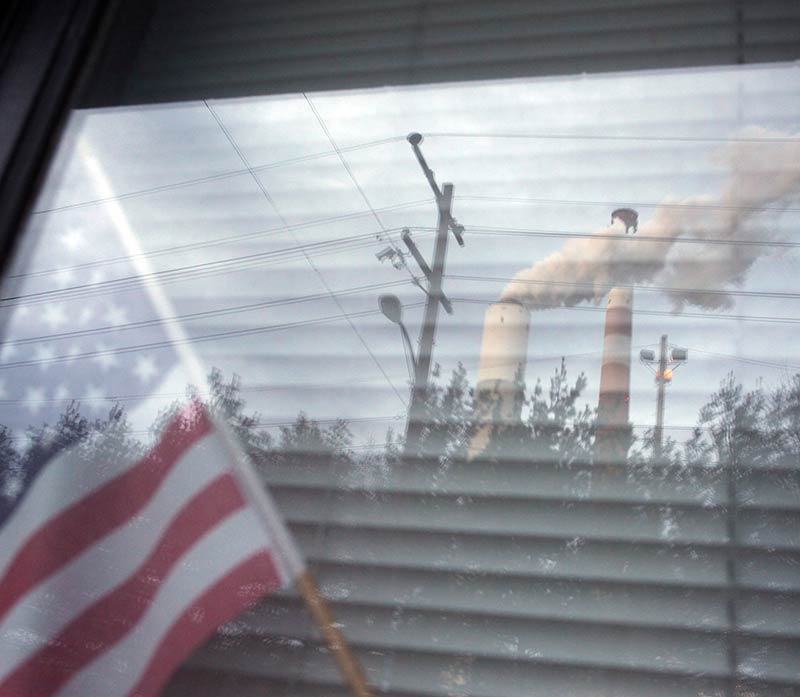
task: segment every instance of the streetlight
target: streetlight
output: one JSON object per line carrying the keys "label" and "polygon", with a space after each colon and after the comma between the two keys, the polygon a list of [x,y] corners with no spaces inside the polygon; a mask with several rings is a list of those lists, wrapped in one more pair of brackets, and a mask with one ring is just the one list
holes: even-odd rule
{"label": "streetlight", "polygon": [[410,370],[410,376],[413,382],[416,374],[416,360],[410,338],[407,330],[402,321],[402,305],[398,297],[392,294],[385,294],[379,296],[378,300],[380,309],[384,316],[392,322],[399,326],[403,337],[408,348],[412,365],[412,370]]}
{"label": "streetlight", "polygon": [[668,337],[666,334],[661,336],[659,355],[657,359],[654,350],[644,349],[640,350],[640,359],[642,363],[652,368],[657,365],[655,372],[657,391],[656,422],[654,432],[654,452],[657,457],[661,455],[663,435],[663,426],[665,399],[665,387],[672,382],[673,371],[688,360],[688,350],[684,348],[672,347],[670,352],[668,345]]}

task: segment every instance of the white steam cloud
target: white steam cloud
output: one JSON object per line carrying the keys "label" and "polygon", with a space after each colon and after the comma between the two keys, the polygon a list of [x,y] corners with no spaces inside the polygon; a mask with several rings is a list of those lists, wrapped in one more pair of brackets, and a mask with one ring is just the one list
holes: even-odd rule
{"label": "white steam cloud", "polygon": [[[619,223],[598,231],[592,238],[571,240],[559,251],[517,273],[502,293],[502,299],[522,302],[533,310],[549,306],[571,306],[588,301],[598,302],[612,286],[641,284],[664,288],[676,311],[688,304],[705,308],[727,308],[733,303],[726,291],[741,285],[755,260],[776,251],[770,244],[782,238],[774,226],[775,210],[787,205],[800,194],[800,137],[751,126],[738,134],[737,138],[717,151],[714,158],[728,170],[727,179],[719,196],[700,195],[676,200],[664,199],[634,237],[621,235],[623,228]],[[675,244],[680,237],[694,242]]]}

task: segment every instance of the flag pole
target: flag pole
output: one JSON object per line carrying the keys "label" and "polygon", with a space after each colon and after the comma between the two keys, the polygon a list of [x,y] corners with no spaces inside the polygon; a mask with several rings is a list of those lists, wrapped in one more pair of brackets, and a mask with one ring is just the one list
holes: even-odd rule
{"label": "flag pole", "polygon": [[349,688],[354,697],[373,697],[373,693],[368,684],[361,665],[357,658],[353,653],[337,624],[329,605],[322,594],[311,572],[306,570],[297,577],[295,584],[311,615],[321,632],[325,641],[333,656]]}
{"label": "flag pole", "polygon": [[[311,573],[306,568],[301,555],[279,515],[269,494],[263,487],[254,471],[249,459],[223,421],[214,419],[216,427],[231,455],[231,465],[244,494],[266,527],[276,544],[276,562],[284,579],[294,578],[296,587],[323,636],[342,674],[354,697],[374,697],[361,666],[340,631],[330,608]],[[88,143],[82,138],[78,141],[77,149],[90,175],[103,196],[111,201],[110,214],[119,238],[141,276],[145,279],[145,290],[162,318],[174,318],[175,312],[169,299],[153,278],[153,272],[129,224],[122,208],[113,198],[114,193],[102,166],[94,156]],[[165,322],[165,329],[188,373],[198,386],[204,384],[205,376],[201,364],[179,323],[173,319]]]}
{"label": "flag pole", "polygon": [[290,578],[294,578],[295,587],[302,598],[312,618],[318,627],[353,697],[374,697],[359,660],[352,651],[337,623],[330,607],[311,572],[306,568],[303,560],[282,520],[276,513],[276,509],[268,492],[260,483],[250,463],[250,459],[239,446],[237,442],[224,423],[219,423],[217,427],[232,455],[232,466],[248,499],[277,543],[276,551],[282,557],[279,561]]}

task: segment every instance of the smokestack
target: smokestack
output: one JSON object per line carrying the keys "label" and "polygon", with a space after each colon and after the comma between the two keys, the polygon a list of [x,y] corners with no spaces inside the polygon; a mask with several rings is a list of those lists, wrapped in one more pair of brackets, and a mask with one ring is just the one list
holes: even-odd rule
{"label": "smokestack", "polygon": [[512,300],[503,300],[490,305],[485,314],[484,327],[475,396],[475,420],[479,424],[468,449],[468,459],[474,458],[486,449],[494,426],[513,423],[520,420],[527,353],[529,328],[529,310],[519,302]]}
{"label": "smokestack", "polygon": [[595,450],[595,461],[607,464],[623,464],[627,455],[630,435],[629,428],[630,375],[631,357],[633,289],[615,288],[610,291],[607,301],[603,355],[600,383]]}

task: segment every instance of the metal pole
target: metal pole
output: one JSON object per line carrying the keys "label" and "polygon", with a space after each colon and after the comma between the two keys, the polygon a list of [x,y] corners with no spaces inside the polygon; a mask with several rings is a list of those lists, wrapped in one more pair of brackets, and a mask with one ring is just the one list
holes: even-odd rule
{"label": "metal pole", "polygon": [[661,336],[660,346],[659,365],[656,377],[658,391],[657,396],[657,401],[656,422],[654,434],[654,454],[656,458],[660,458],[662,450],[663,440],[663,428],[665,397],[665,388],[666,384],[665,373],[667,365],[667,341],[668,337],[666,334]]}
{"label": "metal pole", "polygon": [[444,272],[453,194],[453,184],[445,183],[442,194],[437,200],[438,206],[438,222],[428,296],[426,302],[415,368],[415,376],[406,434],[406,454],[417,454],[425,419],[424,406],[427,393],[438,311],[442,295],[442,280]]}

